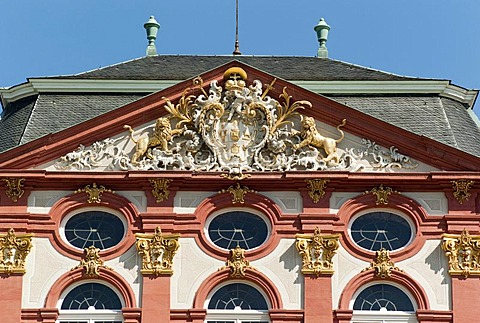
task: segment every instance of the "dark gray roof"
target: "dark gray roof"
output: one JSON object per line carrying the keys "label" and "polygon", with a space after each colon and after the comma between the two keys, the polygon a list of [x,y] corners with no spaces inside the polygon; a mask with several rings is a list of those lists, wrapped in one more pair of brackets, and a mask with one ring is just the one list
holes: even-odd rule
{"label": "dark gray roof", "polygon": [[328,96],[337,101],[376,118],[404,129],[408,131],[434,140],[466,152],[475,156],[480,157],[480,129],[468,114],[468,110],[460,103],[456,101],[434,95],[386,95],[382,96]]}
{"label": "dark gray roof", "polygon": [[144,94],[87,93],[51,94],[50,93],[41,94],[37,97],[29,97],[15,102],[11,105],[7,106],[5,110],[9,114],[4,114],[0,122],[0,152],[2,152],[42,137],[51,133],[55,133],[115,109],[129,103],[137,100],[146,95]]}
{"label": "dark gray roof", "polygon": [[286,80],[310,80],[314,81],[327,80],[376,80],[380,81],[407,80],[418,80],[418,78],[404,77],[335,60],[312,57],[282,57],[260,56],[177,56],[155,56],[145,57],[75,75],[56,77],[56,78],[79,79],[118,79],[141,80],[180,80],[189,79],[232,61],[236,60]]}

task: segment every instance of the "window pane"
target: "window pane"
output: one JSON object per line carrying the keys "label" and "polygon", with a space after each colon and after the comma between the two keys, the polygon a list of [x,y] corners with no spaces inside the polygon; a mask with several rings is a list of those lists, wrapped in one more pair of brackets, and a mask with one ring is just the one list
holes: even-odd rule
{"label": "window pane", "polygon": [[246,250],[258,247],[265,242],[268,236],[268,227],[264,220],[260,217],[252,213],[241,211],[232,211],[216,216],[210,223],[208,229],[209,238],[217,246],[224,249],[232,249],[238,246]]}
{"label": "window pane", "polygon": [[400,311],[413,312],[414,308],[412,303],[407,295],[401,290],[395,286],[384,284],[378,284],[369,287],[362,291],[355,300],[353,308],[354,310],[377,311],[384,309],[391,311]]}
{"label": "window pane", "polygon": [[92,245],[102,250],[112,247],[119,243],[123,238],[125,231],[125,229],[121,219],[114,215],[106,212],[98,211],[90,211],[76,214],[68,220],[65,226],[65,234],[67,241],[76,247],[84,249]]}
{"label": "window pane", "polygon": [[243,310],[267,310],[268,308],[266,301],[259,291],[248,285],[239,283],[224,286],[217,291],[212,297],[208,305],[208,309],[213,309],[232,310],[236,308],[240,308]]}
{"label": "window pane", "polygon": [[361,247],[369,250],[376,251],[384,248],[390,251],[400,249],[408,244],[412,235],[412,229],[407,220],[400,216],[389,212],[372,212],[359,217],[351,224],[351,235],[353,240]]}
{"label": "window pane", "polygon": [[108,287],[104,285],[96,283],[86,283],[75,288],[67,294],[62,304],[61,309],[74,310],[86,310],[90,308],[100,309],[119,310],[122,308],[121,301],[114,291]]}

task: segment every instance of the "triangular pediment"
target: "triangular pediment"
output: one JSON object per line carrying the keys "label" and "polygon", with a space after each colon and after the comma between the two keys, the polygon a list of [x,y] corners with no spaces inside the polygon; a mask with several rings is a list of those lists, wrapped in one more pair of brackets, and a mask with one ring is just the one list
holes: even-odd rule
{"label": "triangular pediment", "polygon": [[[49,137],[37,140],[0,156],[0,168],[41,169],[51,171],[168,171],[219,172],[232,179],[242,178],[248,173],[265,172],[316,171],[372,171],[418,172],[462,169],[467,154],[387,124],[348,107],[243,64],[234,61],[191,80],[186,81]],[[452,155],[452,160],[432,159],[432,154]],[[13,153],[17,153],[13,159],[4,158]]]}

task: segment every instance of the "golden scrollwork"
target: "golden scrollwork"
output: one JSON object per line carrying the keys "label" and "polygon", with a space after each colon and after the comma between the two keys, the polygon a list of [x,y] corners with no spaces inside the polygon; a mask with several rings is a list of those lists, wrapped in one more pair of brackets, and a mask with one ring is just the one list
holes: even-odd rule
{"label": "golden scrollwork", "polygon": [[106,189],[103,185],[97,186],[98,185],[94,182],[91,188],[89,184],[82,189],[78,189],[73,193],[75,194],[79,193],[84,192],[87,194],[87,202],[90,203],[101,203],[101,199],[104,192],[115,193],[114,191],[110,189]]}
{"label": "golden scrollwork", "polygon": [[230,278],[241,278],[245,277],[245,271],[247,268],[255,270],[250,264],[248,260],[245,259],[245,250],[241,248],[238,244],[236,248],[230,250],[230,259],[227,260],[224,267],[222,267],[218,270],[230,269]]}
{"label": "golden scrollwork", "polygon": [[453,189],[454,190],[453,195],[457,200],[460,204],[463,204],[466,200],[467,202],[471,194],[469,191],[475,182],[472,180],[458,180],[456,181],[451,181]]}
{"label": "golden scrollwork", "polygon": [[150,179],[151,186],[153,187],[152,191],[152,195],[156,198],[156,202],[159,203],[163,201],[168,198],[170,193],[169,188],[169,186],[172,180],[163,178],[159,178],[161,179]]}
{"label": "golden scrollwork", "polygon": [[8,275],[15,274],[25,274],[25,260],[32,246],[32,242],[31,241],[33,234],[24,234],[16,235],[14,229],[10,228],[6,235],[0,235],[0,273]]}
{"label": "golden scrollwork", "polygon": [[443,234],[442,248],[447,256],[449,264],[449,275],[462,275],[466,278],[470,275],[480,276],[480,236],[476,236],[470,235],[468,231],[464,229],[461,235],[449,234]]}
{"label": "golden scrollwork", "polygon": [[12,202],[16,202],[23,196],[24,192],[23,188],[24,184],[23,184],[26,179],[24,178],[3,178],[2,181],[4,181],[7,188],[6,193],[7,197],[11,198]]}
{"label": "golden scrollwork", "polygon": [[370,266],[364,269],[363,271],[374,270],[375,272],[375,276],[379,278],[385,279],[391,277],[392,269],[397,271],[402,272],[404,271],[396,267],[389,254],[389,251],[384,248],[380,248],[382,249],[376,251],[376,255],[374,261],[371,262]]}
{"label": "golden scrollwork", "polygon": [[296,249],[302,257],[302,268],[301,270],[303,274],[313,274],[317,276],[324,274],[334,274],[333,262],[333,258],[339,246],[339,234],[321,235],[318,227],[314,230],[314,235],[302,234],[296,234]]}
{"label": "golden scrollwork", "polygon": [[137,243],[136,244],[137,250],[142,259],[142,266],[141,273],[144,275],[150,275],[173,274],[173,259],[179,247],[178,234],[162,234],[160,227],[157,227],[154,234],[136,234]]}
{"label": "golden scrollwork", "polygon": [[72,268],[72,270],[77,270],[75,269],[81,268],[85,269],[84,276],[92,278],[100,276],[100,268],[111,270],[113,269],[105,265],[104,266],[104,261],[99,257],[100,249],[93,245],[84,249],[84,257],[76,267]]}
{"label": "golden scrollwork", "polygon": [[243,204],[245,203],[244,199],[246,194],[249,193],[258,193],[254,190],[252,190],[245,186],[241,187],[239,183],[237,183],[236,187],[232,186],[228,187],[227,189],[223,189],[218,193],[227,193],[227,192],[232,194],[232,203],[234,204],[239,203]]}
{"label": "golden scrollwork", "polygon": [[227,174],[221,174],[220,177],[235,181],[240,180],[241,180],[252,177],[251,176],[251,174],[235,173]]}
{"label": "golden scrollwork", "polygon": [[389,201],[388,201],[390,196],[392,193],[399,194],[401,194],[397,191],[394,191],[392,188],[388,187],[383,187],[383,183],[379,185],[381,186],[372,188],[370,191],[365,191],[364,194],[367,194],[372,193],[376,198],[376,205],[381,205],[379,204],[388,205]]}
{"label": "golden scrollwork", "polygon": [[308,194],[313,201],[314,203],[318,203],[320,199],[324,197],[325,193],[326,184],[327,184],[329,180],[327,179],[308,179],[304,180],[308,183],[308,187],[307,187],[309,190]]}

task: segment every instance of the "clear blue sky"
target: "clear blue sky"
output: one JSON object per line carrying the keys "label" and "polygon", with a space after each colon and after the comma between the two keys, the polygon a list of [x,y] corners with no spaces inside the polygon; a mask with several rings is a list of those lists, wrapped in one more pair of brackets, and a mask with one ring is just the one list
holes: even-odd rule
{"label": "clear blue sky", "polygon": [[[323,16],[331,27],[328,44],[329,56],[336,59],[397,74],[430,78],[449,79],[455,84],[467,88],[480,88],[480,0],[336,0],[332,1],[310,0],[240,0],[240,50],[245,55],[272,55],[315,56],[318,45],[313,27]],[[41,0],[0,0],[1,7],[0,20],[0,86],[5,87],[22,83],[29,77],[73,74],[144,56],[147,43],[143,24],[153,14],[161,25],[157,41],[158,54],[229,55],[233,52],[235,24],[235,0],[134,0]],[[479,116],[480,105],[477,101],[475,111]]]}

